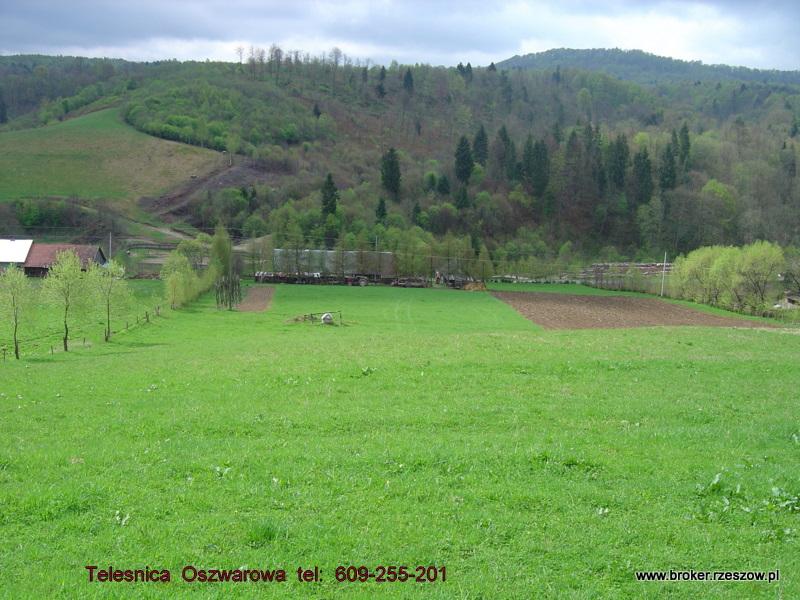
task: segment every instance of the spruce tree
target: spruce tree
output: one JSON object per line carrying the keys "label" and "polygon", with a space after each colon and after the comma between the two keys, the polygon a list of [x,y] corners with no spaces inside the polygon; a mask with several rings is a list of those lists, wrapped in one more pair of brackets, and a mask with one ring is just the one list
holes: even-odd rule
{"label": "spruce tree", "polygon": [[464,77],[467,83],[471,82],[473,78],[473,70],[470,62],[468,62],[464,70]]}
{"label": "spruce tree", "polygon": [[475,136],[473,142],[473,159],[480,165],[485,167],[488,157],[488,137],[482,124],[481,124],[478,131]]}
{"label": "spruce tree", "polygon": [[660,187],[662,191],[674,189],[676,187],[677,179],[675,156],[672,144],[671,143],[666,146],[663,154],[659,171],[659,179]]}
{"label": "spruce tree", "polygon": [[679,162],[682,168],[687,168],[690,149],[690,144],[689,131],[686,122],[684,122],[679,133],[679,147],[678,152]]}
{"label": "spruce tree", "polygon": [[468,183],[472,170],[474,164],[469,142],[465,136],[461,136],[455,154],[455,172],[457,179],[465,185]]}
{"label": "spruce tree", "polygon": [[413,76],[409,67],[405,73],[403,80],[403,88],[408,94],[412,94],[414,90],[414,83]]}
{"label": "spruce tree", "polygon": [[625,182],[625,178],[629,161],[630,150],[628,144],[625,134],[620,134],[615,141],[610,144],[608,150],[608,163],[607,165],[610,179],[613,185],[618,189],[623,189]]}
{"label": "spruce tree", "polygon": [[386,203],[384,197],[380,197],[375,213],[376,217],[376,221],[379,223],[384,223],[386,219],[387,214]]}
{"label": "spruce tree", "polygon": [[450,193],[450,187],[449,180],[446,175],[442,175],[438,180],[436,190],[439,195],[444,196],[448,196]]}
{"label": "spruce tree", "polygon": [[383,156],[381,162],[381,182],[383,186],[392,196],[395,201],[399,200],[401,180],[401,173],[400,169],[399,156],[394,148],[390,148]]}
{"label": "spruce tree", "polygon": [[419,226],[420,222],[421,208],[418,201],[414,205],[411,217],[412,223]]}
{"label": "spruce tree", "polygon": [[646,148],[642,148],[634,157],[633,164],[633,179],[634,191],[633,195],[634,201],[636,206],[648,203],[652,197],[653,189],[652,165]]}
{"label": "spruce tree", "polygon": [[534,144],[532,135],[529,134],[523,148],[522,159],[520,165],[520,174],[523,182],[528,191],[532,191],[532,184],[534,168],[535,158]]}
{"label": "spruce tree", "polygon": [[531,180],[532,191],[535,196],[541,198],[548,186],[550,169],[549,156],[547,146],[542,139],[534,144]]}
{"label": "spruce tree", "polygon": [[463,210],[469,207],[469,200],[466,185],[459,190],[456,200],[456,206],[459,210]]}
{"label": "spruce tree", "polygon": [[322,212],[323,218],[331,214],[335,214],[339,197],[338,190],[333,180],[331,172],[330,174],[329,172],[321,189],[321,194]]}

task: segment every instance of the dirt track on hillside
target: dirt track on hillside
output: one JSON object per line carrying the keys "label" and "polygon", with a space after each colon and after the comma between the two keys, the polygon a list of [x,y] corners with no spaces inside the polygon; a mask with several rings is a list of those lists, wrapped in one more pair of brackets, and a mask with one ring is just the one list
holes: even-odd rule
{"label": "dirt track on hillside", "polygon": [[237,306],[237,310],[244,312],[259,312],[264,311],[268,308],[274,293],[274,288],[265,286],[255,286],[248,288],[247,293],[242,302]]}
{"label": "dirt track on hillside", "polygon": [[494,296],[510,305],[526,318],[547,329],[631,328],[636,327],[665,326],[766,327],[765,323],[707,313],[653,298],[642,298],[622,296],[573,295],[553,293],[527,292],[493,292]]}

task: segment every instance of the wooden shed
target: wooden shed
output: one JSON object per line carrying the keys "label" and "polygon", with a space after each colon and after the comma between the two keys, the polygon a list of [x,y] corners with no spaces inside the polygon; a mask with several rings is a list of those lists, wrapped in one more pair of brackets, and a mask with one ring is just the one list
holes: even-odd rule
{"label": "wooden shed", "polygon": [[27,276],[42,277],[46,276],[51,266],[56,260],[59,253],[66,251],[72,251],[78,256],[83,270],[87,269],[92,262],[102,265],[106,264],[107,261],[103,251],[99,246],[91,245],[61,244],[51,244],[34,242],[24,264],[24,270]]}

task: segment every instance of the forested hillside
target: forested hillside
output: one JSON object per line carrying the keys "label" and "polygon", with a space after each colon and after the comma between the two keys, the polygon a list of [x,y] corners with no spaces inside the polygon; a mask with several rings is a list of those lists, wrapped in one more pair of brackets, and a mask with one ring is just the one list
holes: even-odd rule
{"label": "forested hillside", "polygon": [[116,105],[128,124],[151,135],[235,154],[234,165],[247,165],[251,176],[222,189],[204,189],[170,216],[209,232],[221,220],[240,238],[272,233],[278,245],[290,240],[313,247],[422,246],[453,240],[476,253],[490,253],[495,260],[541,259],[561,255],[652,257],[712,244],[737,244],[764,238],[784,244],[800,243],[800,190],[797,179],[800,88],[790,83],[740,80],[731,76],[675,81],[670,77],[645,85],[563,65],[538,70],[416,65],[370,65],[351,60],[336,49],[320,58],[272,47],[269,51],[253,49],[233,63],[134,63],[39,57],[2,57],[0,75],[6,128],[57,121],[97,106]]}
{"label": "forested hillside", "polygon": [[800,84],[800,71],[761,70],[738,66],[704,64],[699,61],[687,61],[654,55],[640,50],[602,49],[570,49],[560,48],[521,56],[517,55],[499,63],[496,67],[509,69],[518,68],[537,70],[550,70],[560,68],[575,68],[602,72],[622,79],[648,84],[683,82],[706,82],[729,81],[770,83],[779,84]]}

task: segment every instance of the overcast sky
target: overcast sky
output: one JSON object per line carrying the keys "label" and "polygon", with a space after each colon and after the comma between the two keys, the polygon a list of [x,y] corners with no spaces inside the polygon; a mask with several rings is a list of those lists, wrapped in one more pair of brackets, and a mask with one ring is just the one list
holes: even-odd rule
{"label": "overcast sky", "polygon": [[116,57],[134,60],[149,60],[170,58],[235,60],[235,47],[280,45],[283,49],[297,49],[317,54],[336,46],[352,57],[383,63],[391,62],[454,65],[461,61],[481,66],[519,54],[555,48],[610,48],[637,49],[682,59],[763,68],[800,69],[800,3],[792,0],[752,1],[565,0],[554,2],[525,1],[505,2],[458,0],[453,2],[372,0],[305,1],[239,0],[136,0],[129,2],[89,0],[0,0],[0,54],[32,53]]}

